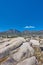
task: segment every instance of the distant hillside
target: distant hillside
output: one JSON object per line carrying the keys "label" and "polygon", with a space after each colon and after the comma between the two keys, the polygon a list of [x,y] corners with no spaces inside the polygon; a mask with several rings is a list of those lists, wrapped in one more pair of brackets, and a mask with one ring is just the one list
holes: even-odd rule
{"label": "distant hillside", "polygon": [[36,35],[43,37],[43,30],[41,31],[33,31],[25,30],[21,32],[15,29],[14,30],[12,29],[9,30],[4,32],[0,32],[0,37],[11,37],[24,36],[38,36]]}
{"label": "distant hillside", "polygon": [[42,35],[43,33],[43,31],[34,31],[24,30],[22,33],[26,35],[30,34],[29,35],[31,34],[32,36],[33,34],[38,35]]}
{"label": "distant hillside", "polygon": [[34,31],[24,30],[22,33],[22,35],[27,36],[38,36],[43,37],[43,30],[41,31]]}
{"label": "distant hillside", "polygon": [[15,29],[16,30],[11,29],[9,30],[4,32],[0,32],[0,37],[14,37],[21,36],[21,32]]}

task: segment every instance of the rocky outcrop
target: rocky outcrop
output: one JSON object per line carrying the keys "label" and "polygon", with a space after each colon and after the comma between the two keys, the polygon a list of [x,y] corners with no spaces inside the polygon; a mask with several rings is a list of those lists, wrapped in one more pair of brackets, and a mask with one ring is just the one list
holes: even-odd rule
{"label": "rocky outcrop", "polygon": [[12,39],[14,40],[9,43],[7,43],[7,45],[2,47],[0,50],[0,59],[2,59],[2,58],[7,56],[10,55],[11,51],[15,50],[16,49],[21,46],[24,41],[25,43],[25,39],[20,37],[16,38],[18,39]]}
{"label": "rocky outcrop", "polygon": [[16,65],[38,65],[38,62],[36,58],[35,57],[35,56],[28,58],[21,62]]}
{"label": "rocky outcrop", "polygon": [[[38,65],[40,59],[41,62],[43,62],[43,57],[40,56],[43,56],[43,53],[42,55],[38,53],[41,53],[41,49],[40,51],[39,46],[40,45],[39,41],[32,39],[29,40],[31,41],[28,41],[22,37],[18,37],[16,38],[11,38],[10,40],[10,37],[8,42],[8,40],[4,42],[2,42],[2,46],[0,43],[1,48],[0,46],[0,65]],[[3,40],[4,40],[4,39],[3,38]],[[36,48],[36,46],[37,46],[37,47]]]}
{"label": "rocky outcrop", "polygon": [[9,58],[5,61],[0,64],[2,65],[15,65],[17,63],[14,59],[10,57],[11,58]]}
{"label": "rocky outcrop", "polygon": [[32,39],[31,38],[30,43],[32,46],[39,46],[40,45],[39,41]]}
{"label": "rocky outcrop", "polygon": [[19,51],[17,53],[13,54],[13,56],[14,60],[19,61],[24,58],[26,58],[34,55],[34,49],[30,46],[28,42],[24,42],[26,43],[23,43],[19,49]]}

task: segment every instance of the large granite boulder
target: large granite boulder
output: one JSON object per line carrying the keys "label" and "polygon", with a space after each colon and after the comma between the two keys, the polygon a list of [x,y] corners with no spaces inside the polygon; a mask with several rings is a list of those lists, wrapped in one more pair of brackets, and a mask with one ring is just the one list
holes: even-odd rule
{"label": "large granite boulder", "polygon": [[22,59],[29,57],[34,55],[34,49],[30,46],[28,42],[24,42],[26,43],[23,43],[20,47],[18,52],[14,54],[13,54],[12,58],[13,56],[14,60],[19,61]]}
{"label": "large granite boulder", "polygon": [[[0,49],[0,59],[2,59],[2,58],[7,56],[11,54],[11,52],[19,47],[23,44],[24,41],[25,43],[25,39],[21,37],[16,38],[14,41],[14,39],[9,43],[7,45]],[[10,45],[10,43],[11,43],[11,44]]]}

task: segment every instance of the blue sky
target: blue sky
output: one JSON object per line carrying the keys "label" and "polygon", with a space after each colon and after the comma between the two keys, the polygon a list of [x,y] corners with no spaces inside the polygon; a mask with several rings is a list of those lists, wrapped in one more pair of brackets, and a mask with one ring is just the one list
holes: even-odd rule
{"label": "blue sky", "polygon": [[17,29],[21,31],[24,30],[43,30],[43,0],[0,0],[0,31],[4,31],[10,29]]}

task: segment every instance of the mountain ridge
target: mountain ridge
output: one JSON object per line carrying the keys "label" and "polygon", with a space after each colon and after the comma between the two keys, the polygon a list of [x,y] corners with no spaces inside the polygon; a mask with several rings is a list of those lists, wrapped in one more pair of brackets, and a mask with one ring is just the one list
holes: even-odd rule
{"label": "mountain ridge", "polygon": [[28,30],[20,31],[16,29],[9,29],[9,30],[2,32],[0,32],[0,37],[10,37],[23,36],[30,36],[37,35],[42,36],[43,34],[43,30],[41,30],[35,31],[37,30],[33,31]]}

